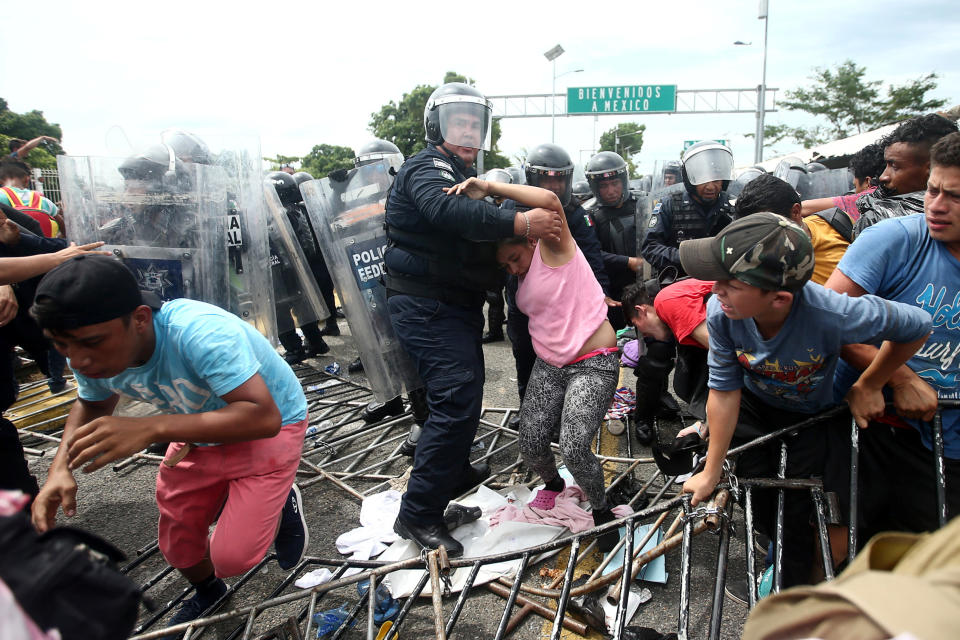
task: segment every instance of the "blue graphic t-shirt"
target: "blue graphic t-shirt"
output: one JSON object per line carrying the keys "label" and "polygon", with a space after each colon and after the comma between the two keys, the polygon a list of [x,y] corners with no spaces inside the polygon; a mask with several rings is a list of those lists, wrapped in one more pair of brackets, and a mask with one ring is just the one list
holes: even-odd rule
{"label": "blue graphic t-shirt", "polygon": [[[935,389],[941,399],[960,399],[960,261],[953,257],[943,244],[931,238],[923,214],[916,214],[882,221],[866,229],[850,247],[838,266],[839,270],[869,293],[917,307],[930,313],[933,318],[933,333],[920,350],[906,364]],[[948,457],[960,460],[960,411],[944,411],[943,416],[945,452]],[[920,432],[924,444],[932,449],[930,429],[917,421],[905,420]],[[848,379],[857,374],[845,363],[841,372]]]}
{"label": "blue graphic t-shirt", "polygon": [[[794,297],[791,310],[783,326],[773,338],[765,340],[760,334],[753,319],[730,320],[723,312],[716,295],[707,302],[707,317],[710,345],[708,359],[710,388],[722,391],[736,390],[745,387],[769,405],[795,412],[813,414],[834,406],[833,381],[842,345],[882,340],[909,342],[926,335],[930,329],[930,315],[920,309],[869,295],[854,299],[809,281]],[[784,425],[771,425],[772,430]]]}
{"label": "blue graphic t-shirt", "polygon": [[89,379],[75,372],[78,385],[78,396],[84,400],[101,401],[115,394],[150,403],[165,413],[193,414],[217,410],[227,405],[221,397],[236,389],[257,373],[261,375],[281,414],[284,426],[306,418],[307,403],[297,377],[268,341],[251,326],[234,315],[210,304],[186,299],[178,299],[165,303],[153,316],[156,343],[153,355],[144,365],[128,369],[115,377],[103,379]]}

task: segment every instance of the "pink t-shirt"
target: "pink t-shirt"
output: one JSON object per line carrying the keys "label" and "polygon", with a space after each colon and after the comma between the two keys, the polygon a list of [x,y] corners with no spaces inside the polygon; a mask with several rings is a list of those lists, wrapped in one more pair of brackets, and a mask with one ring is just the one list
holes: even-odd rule
{"label": "pink t-shirt", "polygon": [[562,367],[576,358],[585,343],[596,331],[607,317],[607,310],[602,289],[579,247],[571,260],[559,267],[547,266],[542,260],[538,241],[528,272],[520,279],[516,299],[518,308],[529,318],[529,329],[535,353],[544,361],[556,367]]}
{"label": "pink t-shirt", "polygon": [[856,206],[856,200],[862,196],[871,193],[876,190],[876,187],[871,187],[859,193],[852,194],[834,197],[833,202],[834,206],[839,208],[847,213],[855,223],[860,216],[860,213]]}

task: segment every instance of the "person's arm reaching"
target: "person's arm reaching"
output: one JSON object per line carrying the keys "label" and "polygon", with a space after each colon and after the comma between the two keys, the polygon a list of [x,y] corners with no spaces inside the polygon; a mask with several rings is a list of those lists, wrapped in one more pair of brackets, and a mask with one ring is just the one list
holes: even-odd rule
{"label": "person's arm reaching", "polygon": [[96,248],[102,246],[104,242],[95,242],[79,246],[72,244],[65,249],[53,253],[22,257],[0,258],[0,284],[9,284],[19,282],[47,272],[70,258],[87,253],[102,255],[112,255],[108,251],[92,251]]}
{"label": "person's arm reaching", "polygon": [[15,153],[19,160],[24,160],[29,153],[31,151],[44,141],[54,142],[59,143],[59,140],[51,136],[40,136],[30,140],[20,147]]}
{"label": "person's arm reaching", "polygon": [[[871,420],[875,420],[884,414],[885,406],[882,389],[895,371],[914,355],[926,340],[927,335],[911,342],[897,343],[886,341],[882,344],[877,356],[863,372],[846,396],[853,417],[860,428],[866,428]],[[934,412],[930,412],[929,416],[923,419],[932,419]]]}
{"label": "person's arm reaching", "polygon": [[734,433],[739,415],[741,390],[725,391],[710,389],[706,407],[707,422],[710,426],[710,436],[704,469],[691,477],[683,484],[683,492],[692,493],[691,506],[695,506],[709,497],[713,492],[722,475],[724,460]]}

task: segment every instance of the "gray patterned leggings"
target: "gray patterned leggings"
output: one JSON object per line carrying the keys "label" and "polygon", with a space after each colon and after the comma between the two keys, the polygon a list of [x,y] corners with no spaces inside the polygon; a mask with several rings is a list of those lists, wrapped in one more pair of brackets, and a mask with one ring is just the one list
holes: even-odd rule
{"label": "gray patterned leggings", "polygon": [[523,461],[547,482],[557,477],[558,473],[553,452],[550,447],[552,438],[559,432],[559,446],[564,463],[586,495],[595,510],[605,508],[604,478],[600,463],[591,450],[591,445],[615,392],[619,376],[619,355],[615,353],[600,355],[558,369],[537,357],[528,383],[520,414],[519,445]]}

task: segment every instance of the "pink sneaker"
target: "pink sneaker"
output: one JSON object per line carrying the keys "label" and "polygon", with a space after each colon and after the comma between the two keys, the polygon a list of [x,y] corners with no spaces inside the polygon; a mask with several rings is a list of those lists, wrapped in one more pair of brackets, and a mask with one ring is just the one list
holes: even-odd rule
{"label": "pink sneaker", "polygon": [[533,500],[530,501],[527,506],[537,509],[544,510],[552,510],[555,506],[556,498],[563,491],[551,491],[544,488],[539,490]]}

